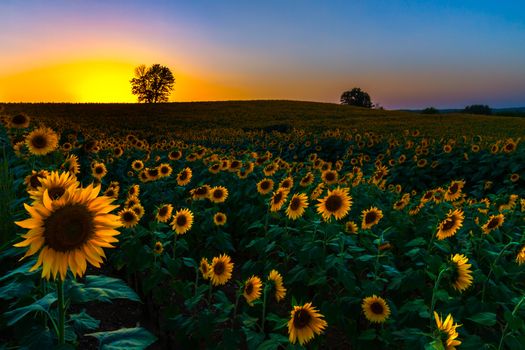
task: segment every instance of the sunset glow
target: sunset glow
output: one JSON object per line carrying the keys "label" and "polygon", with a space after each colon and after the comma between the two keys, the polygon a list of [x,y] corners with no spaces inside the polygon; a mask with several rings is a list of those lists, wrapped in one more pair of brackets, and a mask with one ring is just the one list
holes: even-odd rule
{"label": "sunset glow", "polygon": [[525,47],[516,43],[525,41],[525,27],[518,15],[520,5],[496,5],[465,0],[459,5],[440,6],[438,1],[417,1],[403,7],[383,1],[361,3],[333,2],[323,5],[314,1],[298,2],[205,2],[197,4],[176,1],[90,2],[52,1],[48,2],[7,0],[0,3],[0,102],[135,102],[129,83],[136,65],[160,63],[173,71],[176,82],[170,101],[258,99],[288,99],[337,102],[342,91],[358,86],[369,92],[373,100],[388,108],[415,108],[433,105],[440,107],[460,107],[473,103],[486,103],[495,107],[525,105]]}

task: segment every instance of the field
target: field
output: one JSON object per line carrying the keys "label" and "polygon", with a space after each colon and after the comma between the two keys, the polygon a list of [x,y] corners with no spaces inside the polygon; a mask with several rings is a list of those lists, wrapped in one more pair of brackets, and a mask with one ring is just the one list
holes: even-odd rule
{"label": "field", "polygon": [[298,101],[236,101],[226,102],[150,104],[0,104],[0,198],[0,301],[0,349],[29,348],[133,349],[293,349],[303,347],[325,349],[522,349],[525,342],[525,153],[525,118],[455,114],[429,115]]}

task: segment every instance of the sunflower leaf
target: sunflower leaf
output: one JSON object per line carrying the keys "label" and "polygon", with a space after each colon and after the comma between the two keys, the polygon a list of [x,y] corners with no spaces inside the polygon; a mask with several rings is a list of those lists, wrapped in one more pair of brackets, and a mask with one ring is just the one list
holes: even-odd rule
{"label": "sunflower leaf", "polygon": [[79,283],[75,281],[71,281],[71,285],[68,291],[68,295],[73,303],[82,303],[92,301],[110,302],[113,299],[127,299],[140,302],[139,296],[128,286],[122,280],[101,275],[88,275],[85,280],[85,284]]}
{"label": "sunflower leaf", "polygon": [[495,313],[487,312],[482,312],[466,318],[476,323],[486,326],[493,326],[497,323],[496,315]]}
{"label": "sunflower leaf", "polygon": [[7,320],[7,325],[12,325],[14,324],[30,313],[35,312],[41,312],[46,313],[49,317],[49,309],[52,304],[57,300],[55,291],[48,294],[42,298],[29,305],[12,310],[4,314]]}
{"label": "sunflower leaf", "polygon": [[99,332],[87,334],[85,335],[94,337],[98,339],[100,343],[100,348],[103,350],[137,349],[144,349],[155,342],[158,339],[146,329],[139,327],[136,328],[123,328],[118,330],[105,332]]}

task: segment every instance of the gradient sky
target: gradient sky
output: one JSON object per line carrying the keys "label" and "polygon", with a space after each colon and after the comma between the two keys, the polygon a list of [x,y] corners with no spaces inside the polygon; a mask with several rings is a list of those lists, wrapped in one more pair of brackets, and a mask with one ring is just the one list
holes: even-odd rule
{"label": "gradient sky", "polygon": [[2,0],[0,4],[0,102],[135,102],[129,83],[136,65],[159,63],[171,68],[176,78],[175,90],[170,101],[185,101],[251,99],[288,99],[336,102],[343,91],[358,86],[370,93],[372,100],[388,108],[420,108],[430,106],[441,108],[459,108],[480,102],[495,107],[525,106],[525,1],[376,1],[318,1],[296,0],[234,1],[168,1],[66,0],[62,1]]}

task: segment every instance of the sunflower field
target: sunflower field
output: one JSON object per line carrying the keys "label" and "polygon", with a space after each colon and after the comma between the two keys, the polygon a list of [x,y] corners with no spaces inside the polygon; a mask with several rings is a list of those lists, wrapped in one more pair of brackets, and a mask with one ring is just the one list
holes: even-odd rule
{"label": "sunflower field", "polygon": [[304,127],[236,128],[234,124],[218,128],[161,126],[143,122],[143,127],[124,128],[119,118],[96,122],[3,112],[0,127],[0,301],[0,349],[191,349],[367,349],[525,349],[525,148],[518,133],[504,137],[490,131],[477,135],[420,131],[417,126],[398,132],[351,126],[336,128]]}

